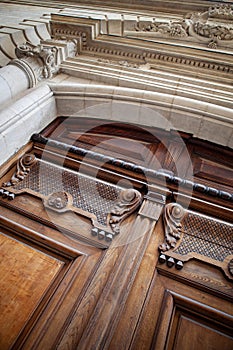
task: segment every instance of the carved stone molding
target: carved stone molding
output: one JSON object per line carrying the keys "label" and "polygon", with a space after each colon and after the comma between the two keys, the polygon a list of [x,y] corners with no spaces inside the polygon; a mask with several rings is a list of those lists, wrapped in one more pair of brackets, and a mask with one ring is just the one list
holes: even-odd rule
{"label": "carved stone molding", "polygon": [[16,47],[16,56],[20,59],[24,59],[28,57],[33,57],[41,62],[41,66],[38,78],[38,80],[51,78],[53,74],[57,72],[58,69],[57,64],[57,52],[58,50],[56,46],[52,47],[50,47],[45,45],[41,45],[41,44],[36,46],[29,42],[25,43]]}
{"label": "carved stone molding", "polygon": [[208,14],[209,14],[209,18],[216,18],[220,19],[233,20],[233,6],[229,4],[219,4],[217,5],[216,5],[209,7]]}
{"label": "carved stone molding", "polygon": [[[141,24],[139,21],[135,26],[135,31],[139,33],[141,32],[146,33],[150,32],[155,34],[153,35],[160,37],[164,36],[176,38],[176,37],[181,38],[188,37],[188,33],[187,31],[188,25],[184,22],[186,21],[174,22],[170,22],[172,21],[166,22],[157,22],[153,21],[148,24]],[[131,34],[133,33],[129,32],[127,34],[128,36],[133,35]]]}
{"label": "carved stone molding", "polygon": [[[208,49],[208,45],[214,48],[218,46],[230,48],[233,47],[232,30],[232,23],[225,24],[226,19],[213,19],[208,11],[203,13],[189,13],[184,17],[172,19],[171,14],[168,19],[147,17],[149,20],[140,19],[140,16],[134,16],[130,21],[126,19],[121,20],[116,20],[116,25],[123,26],[122,35],[114,36],[114,41],[109,32],[102,36],[103,30],[101,26],[107,27],[103,20],[99,21],[93,13],[89,18],[75,17],[71,21],[70,17],[66,20],[65,14],[61,15],[52,15],[51,22],[52,36],[56,39],[68,40],[77,39],[80,54],[89,55],[110,64],[114,63],[130,68],[149,69],[161,61],[168,65],[178,65],[185,69],[195,68],[221,72],[224,74],[233,74],[233,66],[227,58],[224,52],[222,59],[213,59]],[[199,55],[196,49],[197,47],[205,50],[206,55]],[[181,46],[187,46],[189,53],[187,56]],[[173,41],[176,45],[176,50],[172,47],[167,46]],[[139,48],[137,38],[141,39]],[[166,47],[163,47],[163,38],[166,45]],[[159,42],[156,38],[162,38]],[[64,62],[63,66],[64,70],[66,66]],[[225,22],[221,24],[221,20]],[[150,43],[148,46],[148,39]],[[194,51],[192,55],[192,48]]]}
{"label": "carved stone molding", "polygon": [[121,222],[137,209],[141,203],[142,199],[141,193],[136,190],[132,189],[127,189],[125,190],[124,190],[120,193],[119,200],[110,211],[108,215],[108,221],[107,219],[108,224],[111,228],[114,233],[115,234],[119,234],[120,230],[120,226]]}
{"label": "carved stone molding", "polygon": [[[139,34],[146,35],[147,32],[154,35],[149,37],[151,38],[155,37],[174,38],[185,40],[193,39],[201,43],[205,43],[211,48],[215,49],[219,46],[233,47],[233,27],[232,20],[233,6],[229,5],[217,5],[209,8],[208,11],[201,13],[196,12],[187,14],[184,19],[178,20],[162,20],[164,21],[154,19],[153,21],[149,22],[144,21],[140,22],[140,18],[139,16],[134,30]],[[133,32],[128,31],[127,34],[129,36],[133,35]]]}

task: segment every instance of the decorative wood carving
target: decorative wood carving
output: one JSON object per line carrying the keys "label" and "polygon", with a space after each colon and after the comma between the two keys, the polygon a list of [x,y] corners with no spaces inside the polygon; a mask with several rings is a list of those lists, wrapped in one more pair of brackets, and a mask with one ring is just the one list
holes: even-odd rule
{"label": "decorative wood carving", "polygon": [[[67,349],[114,348],[116,344],[122,348],[165,348],[168,344],[171,348],[175,346],[171,338],[178,339],[179,348],[188,349],[191,343],[197,345],[209,334],[205,346],[213,338],[212,344],[221,344],[222,340],[229,343],[232,332],[232,317],[228,314],[231,309],[232,293],[232,284],[222,276],[218,268],[211,267],[210,263],[218,267],[225,266],[231,274],[233,255],[229,256],[222,262],[192,253],[177,254],[178,249],[195,248],[188,243],[184,246],[186,235],[197,242],[199,247],[204,246],[209,257],[213,254],[210,247],[224,248],[229,247],[232,240],[228,234],[229,224],[221,222],[215,226],[215,219],[202,216],[203,220],[198,220],[186,215],[181,221],[182,234],[175,247],[160,254],[160,261],[167,264],[156,269],[158,254],[154,253],[163,232],[162,225],[156,221],[160,214],[169,191],[162,188],[149,183],[149,191],[140,207],[139,214],[129,217],[124,231],[129,238],[126,245],[114,245],[124,234],[116,236],[112,244],[114,249],[100,251],[109,245],[114,235],[107,224],[109,211],[118,204],[122,188],[75,172],[38,159],[24,179],[7,188],[19,194],[26,190],[34,196],[26,195],[18,198],[12,203],[1,200],[0,226],[5,237],[4,226],[9,228],[9,235],[17,238],[21,237],[28,247],[22,244],[22,249],[29,254],[20,254],[29,273],[25,275],[23,269],[19,267],[21,259],[15,259],[15,252],[5,248],[7,259],[3,259],[6,276],[8,271],[8,261],[17,263],[10,270],[20,271],[19,275],[13,273],[4,290],[19,291],[22,297],[22,278],[33,282],[32,291],[40,302],[29,308],[25,294],[23,303],[19,306],[31,314],[26,319],[26,325],[19,329],[19,337],[14,344],[8,345],[14,348]],[[82,240],[75,238],[75,233],[69,236],[39,219],[42,212],[44,216],[52,213],[56,219],[75,218],[70,225],[84,231],[99,249],[82,245]],[[83,211],[83,215],[100,225],[94,228],[87,219],[58,211],[64,210]],[[43,277],[43,273],[47,275],[48,290],[37,293],[39,279]],[[50,260],[63,265],[60,272],[48,276],[51,271]],[[94,185],[100,195],[97,202],[95,196],[84,197],[90,190],[90,184]],[[191,257],[205,262],[195,261],[186,265],[178,274],[174,269],[181,269],[186,259]],[[94,207],[100,208],[100,212],[93,213],[86,210],[90,198]],[[43,257],[43,266],[37,264],[36,250],[40,247]],[[4,173],[4,179],[10,179],[14,170],[13,159],[9,165],[9,173]],[[56,153],[61,155],[60,148],[51,148],[50,159],[57,160]],[[68,152],[66,164],[72,165],[74,170],[77,163]],[[46,199],[51,208],[45,213],[41,202],[38,198]],[[38,177],[38,163],[46,166],[44,175]],[[35,144],[36,156],[43,152],[43,147],[39,144]],[[121,164],[133,164],[121,161],[112,169],[117,172]],[[31,260],[37,269],[37,281],[34,272],[30,265]],[[189,333],[195,335],[195,341],[186,337],[187,329]],[[61,174],[63,188],[56,187]],[[179,217],[179,211],[170,209],[175,218]],[[209,210],[207,202],[202,208],[199,204],[199,210]],[[208,244],[216,231],[214,244]],[[103,176],[107,173],[103,169],[98,175]],[[78,188],[81,180],[84,193]],[[220,214],[224,213],[224,208],[219,207]],[[72,198],[69,202],[69,192],[70,187]],[[16,325],[15,312],[12,317]],[[190,211],[186,214],[199,215]],[[96,215],[103,223],[97,222]],[[31,254],[32,249],[36,249],[35,254]],[[94,151],[91,155],[99,157]],[[13,303],[13,312],[17,303]],[[203,227],[207,227],[202,235]],[[204,299],[206,305],[201,305]],[[112,202],[106,201],[110,197]],[[104,199],[108,205],[104,206]],[[193,198],[192,205],[196,204]],[[33,247],[28,246],[29,241]]]}
{"label": "decorative wood carving", "polygon": [[190,189],[195,192],[204,193],[208,196],[213,197],[220,198],[227,201],[233,201],[233,194],[226,191],[219,190],[213,187],[211,187],[175,176],[167,172],[163,172],[136,165],[132,163],[119,159],[108,156],[102,154],[78,147],[69,145],[65,143],[53,140],[45,137],[41,134],[33,134],[31,140],[41,145],[45,145],[49,142],[50,146],[55,148],[64,150],[72,154],[78,155],[82,157],[87,156],[91,160],[93,159],[101,161],[103,165],[103,163],[107,163],[117,167],[120,169],[125,169],[134,173],[141,174],[145,174],[147,178],[151,178],[163,179],[169,184],[178,185],[185,188]]}
{"label": "decorative wood carving", "polygon": [[228,269],[231,275],[233,276],[233,260],[232,258],[228,264]]}
{"label": "decorative wood carving", "polygon": [[175,204],[171,203],[166,206],[164,212],[164,217],[165,235],[166,241],[159,248],[161,254],[159,260],[161,264],[166,262],[168,267],[171,267],[178,264],[178,270],[182,265],[182,263],[194,258],[214,265],[220,267],[229,278],[233,279],[233,226],[232,224],[201,215],[191,211],[186,211],[186,216],[183,209],[179,207]]}
{"label": "decorative wood carving", "polygon": [[108,215],[108,224],[111,228],[114,233],[115,234],[119,234],[120,230],[120,223],[133,212],[138,208],[142,201],[142,198],[141,193],[134,189],[125,189],[127,190],[123,190],[120,194],[119,200],[110,211]]}
{"label": "decorative wood carving", "polygon": [[11,179],[7,182],[2,184],[2,187],[8,187],[16,185],[17,183],[21,181],[27,176],[30,171],[31,167],[36,163],[36,159],[35,155],[31,154],[26,154],[20,158],[17,163],[16,168],[16,172],[12,175]]}
{"label": "decorative wood carving", "polygon": [[144,200],[141,207],[140,208],[139,214],[144,217],[148,218],[156,222],[159,218],[166,201],[166,193],[165,189],[163,194],[156,192],[156,188],[155,187],[154,192],[150,191],[144,196]]}
{"label": "decorative wood carving", "polygon": [[33,154],[26,154],[17,162],[17,170],[9,181],[2,185],[8,187],[7,192],[4,188],[0,189],[0,195],[11,200],[15,196],[26,192],[42,199],[45,207],[50,210],[60,213],[71,211],[75,213],[90,218],[95,229],[90,233],[99,240],[104,239],[108,243],[112,241],[114,235],[119,234],[121,223],[138,208],[142,201],[142,195],[136,189],[127,189],[101,181],[101,180],[89,177],[83,174],[73,172],[66,168],[61,168],[55,165],[36,158]]}
{"label": "decorative wood carving", "polygon": [[73,202],[73,200],[72,196],[68,193],[64,191],[58,191],[60,192],[55,192],[48,196],[44,201],[44,205],[49,208],[58,212],[64,212],[68,210],[68,206],[72,206]]}
{"label": "decorative wood carving", "polygon": [[177,242],[181,237],[181,221],[185,213],[185,211],[182,206],[176,203],[170,203],[165,206],[164,211],[163,217],[164,219],[165,241],[159,248],[162,251],[166,251],[176,246]]}

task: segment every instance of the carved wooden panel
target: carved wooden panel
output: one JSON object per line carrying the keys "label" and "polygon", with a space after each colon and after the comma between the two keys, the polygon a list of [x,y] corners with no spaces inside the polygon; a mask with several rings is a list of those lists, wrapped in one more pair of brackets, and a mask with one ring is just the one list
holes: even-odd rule
{"label": "carved wooden panel", "polygon": [[142,196],[137,190],[124,188],[119,186],[113,185],[99,179],[88,176],[79,172],[75,172],[70,169],[58,166],[55,164],[36,158],[34,154],[26,154],[17,161],[15,173],[14,171],[12,177],[6,176],[7,180],[2,183],[2,188],[0,188],[0,196],[9,200],[13,200],[16,195],[21,195],[25,193],[41,198],[46,209],[60,213],[72,212],[86,217],[90,219],[94,227],[89,234],[95,239],[103,241],[107,244],[110,244],[114,237],[120,233],[120,225],[122,221],[138,208],[142,200]]}
{"label": "carved wooden panel", "polygon": [[[63,151],[68,151],[67,145],[74,147],[73,152],[70,148],[69,156],[76,158],[80,153],[75,147],[92,151],[97,154],[108,154],[113,160],[117,160],[118,171],[128,177],[130,169],[134,172],[134,177],[139,179],[145,182],[154,178],[158,179],[154,172],[161,170],[167,172],[167,185],[183,184],[185,179],[194,183],[193,186],[190,182],[185,186],[188,191],[192,188],[199,193],[199,198],[213,201],[219,204],[219,198],[232,202],[232,166],[229,161],[232,157],[232,151],[227,148],[193,138],[191,135],[182,132],[168,131],[157,128],[139,128],[132,125],[121,123],[114,123],[106,124],[106,121],[88,118],[59,118],[56,122],[47,127],[43,132],[43,135],[57,141],[57,146],[54,144],[51,149],[55,146],[62,150],[62,143],[67,144]],[[109,169],[113,170],[114,163],[106,158],[102,157],[99,161],[100,166],[104,166]],[[115,139],[117,144],[105,145],[105,138]],[[33,140],[40,148],[43,142],[48,142],[37,137]],[[92,163],[94,158],[88,158],[88,162]],[[87,155],[84,151],[82,157]],[[97,157],[94,163],[97,164]],[[221,204],[225,205],[223,201]]]}
{"label": "carved wooden panel", "polygon": [[59,118],[60,123],[55,130],[53,126],[47,127],[42,134],[58,141],[89,150],[93,150],[100,153],[127,161],[137,162],[137,164],[148,166],[152,156],[161,141],[157,137],[144,128],[120,123],[107,123],[103,120],[93,119],[94,120],[79,118]]}
{"label": "carved wooden panel", "polygon": [[0,267],[1,271],[0,288],[0,312],[1,316],[0,323],[0,349],[8,349],[16,340],[25,327],[32,323],[32,318],[49,298],[50,291],[63,274],[62,270],[66,270],[67,268],[65,261],[61,260],[56,257],[45,252],[40,251],[36,248],[22,242],[15,238],[9,237],[1,231],[0,238],[0,250],[1,258]]}
{"label": "carved wooden panel", "polygon": [[233,271],[232,267],[233,253],[233,224],[228,223],[211,217],[205,216],[193,211],[185,210],[179,205],[175,203],[171,203],[166,205],[164,212],[164,219],[165,241],[159,248],[161,252],[160,258],[159,260],[161,264],[166,262],[169,267],[175,266],[178,269],[183,268],[183,263],[193,258],[201,260],[222,268],[227,277],[233,279]]}
{"label": "carved wooden panel", "polygon": [[59,232],[1,206],[0,218],[1,242],[0,248],[1,252],[1,278],[0,282],[1,300],[0,306],[1,312],[0,330],[1,334],[1,349],[27,349],[31,348],[44,349],[51,349],[56,346],[57,340],[64,332],[75,309],[79,304],[93,271],[101,258],[102,250],[87,246],[73,240]]}
{"label": "carved wooden panel", "polygon": [[[100,124],[77,140],[80,131],[73,121],[65,127],[58,120],[45,131],[45,135],[36,135],[19,157],[15,156],[2,170],[0,194],[0,225],[3,235],[12,242],[4,252],[10,269],[3,263],[2,271],[11,283],[15,278],[16,284],[2,282],[5,290],[12,287],[16,294],[9,294],[10,301],[22,294],[24,281],[30,280],[24,287],[30,292],[33,288],[33,305],[27,302],[28,294],[16,302],[24,309],[17,325],[14,311],[12,326],[16,325],[12,349],[56,349],[67,350],[76,349],[147,350],[153,348],[157,350],[172,349],[208,349],[209,344],[224,349],[232,346],[232,303],[233,297],[232,280],[232,229],[230,211],[232,197],[231,190],[223,191],[218,185],[224,186],[225,154],[220,162],[221,180],[215,186],[199,183],[175,175],[177,161],[183,164],[183,175],[187,169],[187,164],[183,162],[184,144],[176,139],[172,133],[161,132],[160,142],[155,141],[147,134],[141,135],[136,129],[104,127],[102,137]],[[106,155],[107,150],[99,144],[110,135],[110,130],[126,142],[120,142],[122,156],[131,152],[126,148],[130,139],[142,141],[166,169],[161,172],[153,168],[153,159],[146,159],[148,166],[142,166],[137,161],[148,153],[140,153],[136,146],[132,152],[132,161]],[[188,211],[175,203],[178,187],[182,193],[178,197],[191,199]],[[206,147],[203,159],[210,161],[215,149]],[[188,135],[181,135],[187,145],[191,139]],[[133,184],[132,189],[125,190],[127,180]],[[188,190],[193,191],[193,198],[188,197]],[[54,132],[54,141],[47,137]],[[97,147],[99,152],[92,151],[92,146]],[[38,263],[43,271],[37,270]],[[187,333],[192,335],[192,343]],[[166,140],[168,134],[171,138]]]}
{"label": "carved wooden panel", "polygon": [[231,168],[231,164],[226,165],[220,164],[216,162],[201,158],[200,158],[195,161],[194,166],[194,173],[196,177],[210,180],[214,182],[218,182],[224,185],[229,186],[232,180],[233,174],[233,169]]}
{"label": "carved wooden panel", "polygon": [[192,155],[193,173],[195,178],[199,181],[201,181],[212,186],[218,184],[218,186],[224,189],[232,188],[233,167],[231,162],[232,156],[231,150],[220,146],[212,145],[210,143],[205,146],[203,142],[196,140],[191,140],[190,145],[188,146]]}
{"label": "carved wooden panel", "polygon": [[[185,296],[169,290],[164,290],[164,294],[160,314],[161,320],[157,328],[152,348],[155,349],[176,349],[182,350],[199,348],[200,350],[209,349],[220,350],[218,349],[228,350],[232,348],[233,344],[232,328],[233,324],[233,319],[231,315],[216,309],[214,310],[209,306]],[[161,346],[164,341],[164,347]]]}
{"label": "carved wooden panel", "polygon": [[[186,278],[178,279],[179,272],[173,275],[159,267],[156,274],[154,276],[148,292],[143,312],[136,328],[133,341],[131,345],[133,349],[152,349],[156,350],[173,349],[179,349],[184,350],[189,349],[196,350],[197,348],[201,350],[212,349],[218,350],[223,349],[228,350],[232,348],[233,340],[233,328],[232,299],[226,294],[216,296],[210,288],[203,288],[208,279],[203,276],[203,286],[197,278],[193,283],[188,283],[189,274],[187,273]],[[216,281],[212,281],[212,286],[217,287]],[[212,278],[212,270],[208,274]],[[196,269],[197,275],[200,263]],[[204,272],[200,271],[200,276]],[[221,277],[218,277],[220,282]]]}

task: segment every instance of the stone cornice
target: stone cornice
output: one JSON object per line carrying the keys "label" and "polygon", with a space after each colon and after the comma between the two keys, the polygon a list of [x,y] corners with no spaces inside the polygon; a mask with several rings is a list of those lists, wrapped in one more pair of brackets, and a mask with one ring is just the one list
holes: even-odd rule
{"label": "stone cornice", "polygon": [[[76,7],[80,8],[82,7],[86,9],[91,8],[116,10],[132,11],[132,7],[136,11],[140,11],[141,13],[157,11],[163,12],[167,12],[180,13],[184,14],[190,11],[206,11],[208,7],[214,4],[218,5],[219,3],[222,4],[222,1],[196,0],[189,1],[181,0],[144,0],[142,5],[142,0],[134,0],[127,2],[124,0],[113,1],[111,0],[106,0],[103,5],[103,0],[70,0],[66,1],[52,0],[49,1],[41,0],[39,4],[41,6],[55,8]],[[2,0],[2,2],[11,3],[23,4],[30,5],[34,5],[38,6],[38,0]],[[224,3],[232,3],[231,1],[225,0]]]}
{"label": "stone cornice", "polygon": [[[130,21],[124,17],[113,19],[104,17],[104,13],[96,15],[93,14],[89,16],[77,17],[77,13],[66,9],[59,14],[52,15],[51,20],[52,37],[56,39],[66,39],[79,38],[79,45],[78,49],[79,53],[112,60],[127,60],[131,64],[144,64],[148,63],[152,65],[163,64],[170,68],[182,66],[183,69],[203,72],[206,71],[214,72],[218,74],[228,75],[233,73],[232,52],[231,45],[233,48],[233,27],[228,24],[232,22],[231,17],[232,8],[228,6],[225,15],[226,19],[222,19],[221,8],[219,14],[215,14],[219,7],[209,8],[208,12],[188,14],[186,20],[181,18],[175,22],[163,20],[163,22],[157,22],[161,26],[166,25],[162,35],[157,27],[155,32],[146,30],[146,25],[153,22],[140,22],[139,16],[131,17]],[[173,23],[187,33],[184,37],[179,35],[169,35],[168,28],[173,28]],[[228,22],[221,27],[223,37],[219,38],[216,32],[217,24],[222,21]],[[194,26],[204,23],[200,30],[200,34],[194,33]],[[213,24],[207,23],[207,17],[211,22],[213,16],[218,21]],[[126,31],[127,26],[131,26],[134,31]],[[114,22],[115,29],[111,28],[110,21]],[[136,37],[139,33],[143,34],[141,38]],[[202,35],[203,28],[208,31]],[[114,36],[114,30],[119,33]],[[156,36],[151,39],[151,34]],[[211,31],[216,34],[209,33]]]}

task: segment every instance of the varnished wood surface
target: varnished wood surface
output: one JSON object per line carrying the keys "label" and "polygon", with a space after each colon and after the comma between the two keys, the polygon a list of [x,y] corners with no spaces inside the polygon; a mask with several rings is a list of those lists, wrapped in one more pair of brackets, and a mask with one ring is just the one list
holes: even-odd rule
{"label": "varnished wood surface", "polygon": [[1,272],[0,287],[0,349],[6,349],[12,345],[15,340],[40,301],[62,267],[64,262],[60,261],[18,241],[1,233],[0,238],[0,249],[1,259],[0,268]]}
{"label": "varnished wood surface", "polygon": [[[29,304],[23,299],[21,306],[29,315],[23,328],[20,334],[16,334],[16,338],[12,349],[30,348],[53,349],[59,336],[63,334],[64,330],[69,323],[73,313],[82,298],[87,286],[90,282],[89,278],[96,269],[101,259],[102,251],[74,240],[68,236],[65,236],[60,232],[23,216],[6,208],[1,207],[1,214],[3,218],[0,222],[1,227],[7,227],[7,232],[10,238],[22,240],[22,245],[28,244],[29,251],[41,251],[42,256],[49,258],[51,254],[51,259],[62,263],[63,268],[58,276],[45,294],[39,296],[41,299],[39,304],[34,305],[33,313],[28,310]],[[48,272],[47,266],[42,267],[39,261],[41,274],[40,278],[35,280],[33,276],[34,270],[30,270],[28,274],[29,280],[32,280],[36,289],[40,282]],[[21,284],[20,275],[15,280],[15,290],[20,289]],[[16,260],[12,250],[8,250],[9,258],[13,262]],[[11,279],[11,273],[5,265],[3,260],[2,262]],[[9,349],[8,344],[2,349]],[[16,322],[17,324],[17,317],[15,317]],[[35,299],[37,294],[34,294]]]}
{"label": "varnished wood surface", "polygon": [[[103,154],[107,151],[109,155],[114,156],[118,155],[118,158],[124,159],[124,152],[128,153],[130,148],[130,158],[127,160],[135,161],[145,167],[153,168],[155,166],[154,159],[156,158],[162,168],[172,171],[177,175],[177,167],[179,168],[179,172],[178,176],[185,177],[189,176],[189,164],[186,158],[186,147],[191,158],[194,174],[194,178],[197,182],[203,180],[210,185],[219,184],[220,189],[232,188],[233,182],[232,180],[233,170],[232,162],[230,161],[233,157],[233,152],[228,148],[216,145],[212,143],[199,140],[192,137],[188,134],[172,131],[168,132],[160,129],[144,127],[142,128],[135,126],[122,123],[106,123],[102,120],[95,119],[95,120],[79,118],[60,118],[60,123],[58,127],[58,121],[45,129],[44,135],[56,140],[88,149],[92,149]],[[115,140],[115,144],[109,148],[105,142],[106,139]],[[138,155],[146,147],[149,151],[148,156],[145,154]],[[126,143],[124,146],[124,139]]]}
{"label": "varnished wood surface", "polygon": [[[207,336],[210,348],[220,348],[226,344],[230,345],[232,341],[232,328],[233,324],[232,303],[208,294],[195,288],[190,287],[186,284],[180,283],[173,278],[167,278],[159,275],[154,278],[141,320],[138,325],[138,330],[131,348],[136,349],[153,349],[157,350],[168,349],[172,349],[175,342],[180,341],[180,346],[186,346],[192,349],[199,347],[203,349],[206,344],[204,339],[201,341],[205,336],[205,327],[207,326],[209,330]],[[179,323],[183,317],[187,317],[194,326],[190,332],[188,337],[182,342],[180,335],[186,331],[184,327],[181,331]],[[218,337],[218,332],[222,333],[222,336]],[[192,339],[196,341],[193,344]],[[194,328],[197,324],[197,329]]]}
{"label": "varnished wood surface", "polygon": [[[204,324],[200,322],[185,315],[178,315],[179,319],[177,327],[177,331],[174,335],[173,341],[168,345],[168,349],[181,350],[187,350],[185,349],[195,350],[198,343],[198,348],[201,350],[205,350],[210,348],[214,350],[220,350],[218,349],[227,350],[232,349],[233,345],[233,338],[229,335],[225,334],[217,329],[210,327],[213,325]],[[190,336],[192,333],[192,337]]]}
{"label": "varnished wood surface", "polygon": [[[185,202],[188,198],[192,210],[221,220],[232,221],[231,203],[218,197],[210,199],[206,193],[193,194],[183,193],[183,197],[177,194],[177,186],[171,186],[167,189],[151,183],[146,201],[150,201],[148,207],[144,203],[142,207],[127,218],[121,233],[125,238],[122,243],[120,235],[115,246],[107,248],[97,239],[89,241],[92,223],[86,216],[74,215],[70,212],[61,214],[56,212],[52,214],[46,211],[40,198],[28,193],[19,194],[13,201],[0,197],[0,228],[3,234],[3,243],[0,248],[4,254],[1,264],[1,278],[2,294],[5,299],[4,305],[12,305],[10,314],[2,312],[0,324],[3,333],[1,350],[8,350],[11,344],[13,350],[25,349],[46,350],[100,349],[135,350],[163,349],[200,350],[214,349],[230,350],[232,346],[233,322],[233,284],[221,270],[205,258],[201,261],[195,258],[185,262],[182,271],[159,263],[159,247],[164,241],[164,223],[161,215],[164,203],[161,198],[165,197],[166,203],[175,201],[178,197]],[[156,138],[148,132],[144,134],[137,128],[129,128],[123,124],[102,125],[102,121],[80,120],[76,119],[58,120],[44,131],[45,136],[64,142],[80,144],[87,149],[95,148],[103,155],[119,154],[125,159],[151,167],[155,166],[153,157],[147,157],[150,152],[155,155],[164,169],[175,173],[177,161],[181,165],[184,178],[187,174],[187,164],[182,165],[186,145],[190,153],[195,172],[194,179],[203,184],[232,192],[231,176],[232,164],[228,161],[232,151],[193,138],[181,133],[182,143],[173,132],[158,131]],[[119,174],[115,165],[107,169],[102,167],[98,173],[99,177],[108,182],[116,183],[125,179],[130,180],[143,196],[147,193],[148,187],[144,177],[125,169]],[[39,157],[43,155],[50,162],[59,163],[64,156],[63,151],[52,147],[47,147],[47,153],[40,144],[29,144],[20,154],[30,151]],[[1,170],[2,181],[7,181],[14,171],[17,154]],[[78,171],[82,160],[68,152],[65,165],[74,171]],[[92,164],[82,165],[82,170],[91,176],[97,163],[94,159]],[[111,150],[106,145],[112,134],[120,140]],[[138,141],[144,145],[143,153],[138,145]],[[83,135],[85,127],[89,131]]]}

